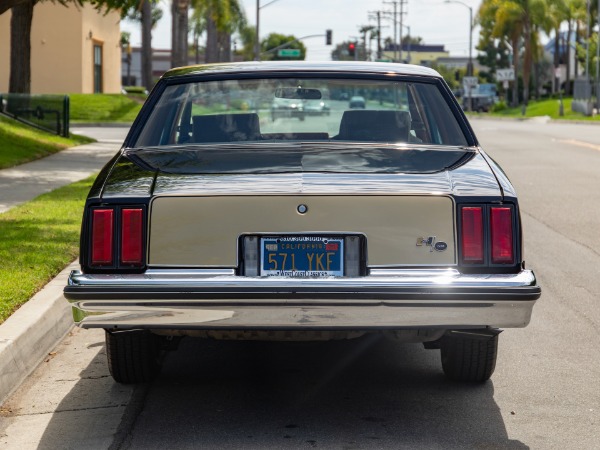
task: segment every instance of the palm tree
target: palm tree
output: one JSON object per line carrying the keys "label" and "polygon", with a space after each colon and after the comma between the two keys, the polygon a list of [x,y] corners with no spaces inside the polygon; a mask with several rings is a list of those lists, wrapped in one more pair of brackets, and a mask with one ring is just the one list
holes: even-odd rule
{"label": "palm tree", "polygon": [[[547,0],[547,9],[545,18],[541,24],[542,28],[547,35],[550,35],[553,31],[555,36],[554,47],[554,58],[553,65],[556,70],[560,64],[560,43],[561,33],[560,31],[561,25],[566,19],[568,15],[567,11],[566,0]],[[560,90],[560,86],[555,86],[552,90]]]}
{"label": "palm tree", "polygon": [[[482,29],[487,26],[491,37],[500,39],[505,38],[509,41],[512,48],[513,66],[516,75],[518,74],[519,58],[519,44],[523,35],[524,26],[522,10],[518,0],[484,0],[480,7],[477,20],[482,25]],[[518,92],[517,79],[513,84],[513,90],[512,107],[518,105]]]}
{"label": "palm tree", "polygon": [[[537,47],[537,34],[533,28],[533,24],[538,22],[544,14],[545,9],[544,0],[483,0],[478,15],[478,19],[482,26],[487,26],[491,36],[495,38],[507,38],[511,42],[513,57],[513,64],[516,75],[518,71],[520,42],[524,44],[523,81],[524,101],[526,105],[529,97],[529,84],[533,61],[533,49]],[[516,106],[518,102],[517,82],[514,82],[512,105]]]}
{"label": "palm tree", "polygon": [[193,8],[206,18],[206,28],[207,38],[205,59],[207,63],[226,61],[231,61],[231,35],[236,31],[242,30],[246,23],[244,11],[238,0],[192,0]]}
{"label": "palm tree", "polygon": [[172,26],[171,67],[178,67],[188,65],[188,35],[189,29],[188,14],[191,4],[190,0],[172,0],[171,6],[172,22]]}
{"label": "palm tree", "polygon": [[130,20],[141,22],[141,35],[142,39],[141,58],[141,74],[142,78],[141,83],[148,91],[153,87],[154,83],[152,72],[152,31],[156,26],[158,22],[162,19],[163,12],[158,5],[158,0],[138,0],[134,8],[127,10],[125,16]]}

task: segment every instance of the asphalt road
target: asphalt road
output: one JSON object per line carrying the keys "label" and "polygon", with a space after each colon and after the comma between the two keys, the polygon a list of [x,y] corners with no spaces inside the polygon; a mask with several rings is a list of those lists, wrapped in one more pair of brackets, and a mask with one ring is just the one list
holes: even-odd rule
{"label": "asphalt road", "polygon": [[600,222],[600,129],[596,126],[484,120],[472,120],[482,145],[505,169],[517,189],[521,203],[527,266],[534,269],[543,290],[528,328],[507,330],[500,335],[500,350],[496,372],[488,384],[470,386],[447,381],[441,373],[438,350],[425,350],[419,345],[402,345],[374,336],[346,342],[308,343],[213,342],[184,340],[178,352],[167,354],[161,376],[152,384],[134,387],[115,384],[107,373],[102,332],[75,329],[0,410],[0,448],[115,448],[126,449],[191,448],[313,448],[374,449],[378,448],[577,449],[600,448],[600,292],[600,249],[597,236]]}

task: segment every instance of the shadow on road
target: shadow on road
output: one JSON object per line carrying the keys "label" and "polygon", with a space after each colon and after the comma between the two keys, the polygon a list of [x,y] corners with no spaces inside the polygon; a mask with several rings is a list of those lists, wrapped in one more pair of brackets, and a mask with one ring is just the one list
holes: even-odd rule
{"label": "shadow on road", "polygon": [[[447,381],[441,373],[438,350],[424,351],[421,345],[402,345],[373,334],[357,340],[319,343],[222,342],[185,339],[177,352],[168,354],[160,377],[150,385],[137,389],[121,424],[120,433],[112,448],[341,448],[481,448],[524,449],[526,445],[508,438],[503,419],[493,397],[493,383],[467,385]],[[92,427],[102,427],[95,416],[83,410],[67,426],[59,418],[49,423],[39,448],[60,448],[66,433],[71,434],[65,441],[78,441],[73,437]],[[82,391],[86,385],[79,382],[63,402],[72,402],[71,398],[95,393]],[[96,359],[106,356],[101,352]]]}

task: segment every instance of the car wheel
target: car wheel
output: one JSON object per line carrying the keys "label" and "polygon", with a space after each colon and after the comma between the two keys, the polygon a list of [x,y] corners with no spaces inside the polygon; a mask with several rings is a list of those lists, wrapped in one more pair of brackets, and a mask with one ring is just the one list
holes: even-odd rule
{"label": "car wheel", "polygon": [[107,355],[109,371],[116,382],[127,384],[149,382],[155,378],[159,371],[160,367],[159,361],[160,349],[160,337],[147,331],[134,330],[136,331],[112,332],[105,330],[106,351]]}
{"label": "car wheel", "polygon": [[493,373],[495,368],[497,356],[498,342],[498,334],[482,337],[467,337],[462,335],[450,336],[444,337],[441,341],[441,358],[443,370],[446,376],[450,379],[458,381],[475,382],[483,382],[489,379]]}
{"label": "car wheel", "polygon": [[304,114],[300,114],[299,116],[299,120],[302,121],[306,120],[305,119],[305,115]]}

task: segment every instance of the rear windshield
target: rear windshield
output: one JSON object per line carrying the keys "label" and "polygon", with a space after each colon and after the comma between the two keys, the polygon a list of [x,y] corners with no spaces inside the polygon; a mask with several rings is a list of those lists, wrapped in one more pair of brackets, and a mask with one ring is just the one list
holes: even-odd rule
{"label": "rear windshield", "polygon": [[300,143],[325,144],[371,142],[375,143],[424,145],[428,147],[467,146],[467,140],[437,84],[408,81],[394,81],[329,78],[267,78],[261,79],[227,80],[194,82],[166,86],[135,143],[135,148],[154,147],[198,148],[233,143],[242,148],[245,144],[273,144]]}

